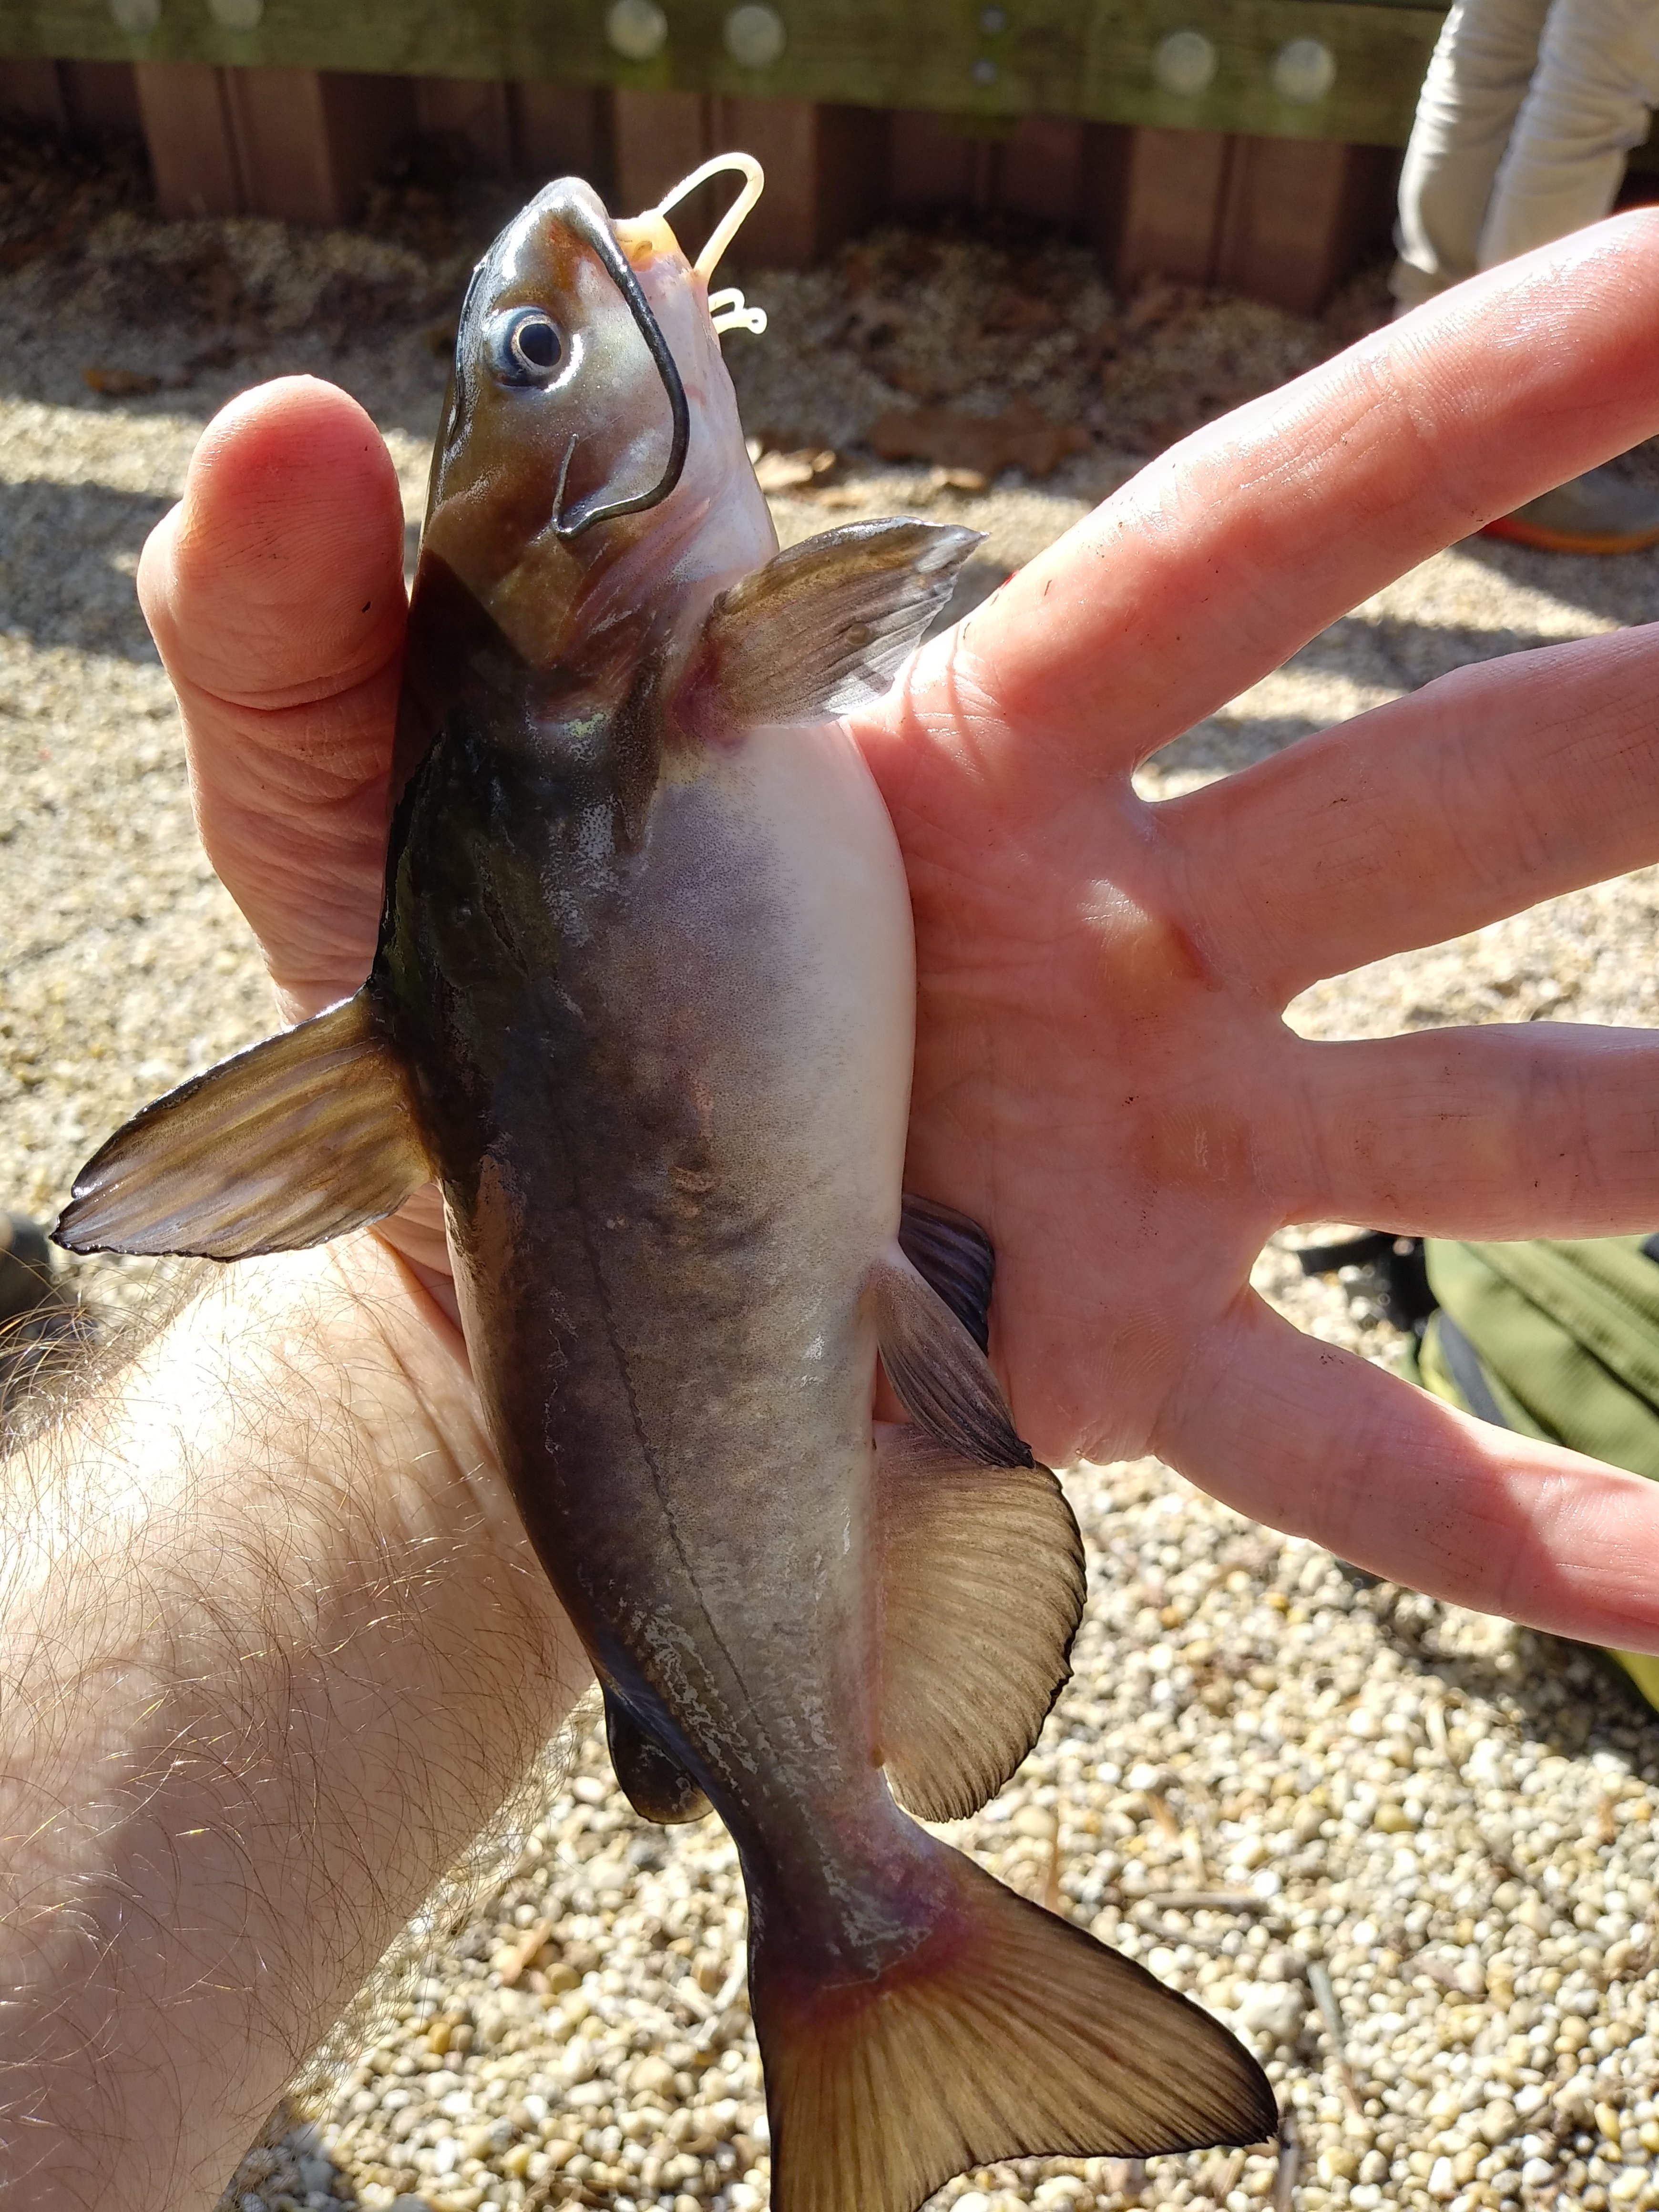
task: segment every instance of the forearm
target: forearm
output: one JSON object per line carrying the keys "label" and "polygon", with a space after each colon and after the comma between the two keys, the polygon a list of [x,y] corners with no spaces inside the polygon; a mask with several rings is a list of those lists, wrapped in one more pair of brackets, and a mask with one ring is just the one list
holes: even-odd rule
{"label": "forearm", "polygon": [[0,2170],[38,2212],[183,2212],[210,2204],[283,2084],[419,1899],[499,1802],[586,1680],[585,1666],[495,1474],[457,1343],[434,1324],[409,1276],[374,1239],[360,1237],[331,1250],[231,1269],[102,1393],[6,1466],[0,1519]]}

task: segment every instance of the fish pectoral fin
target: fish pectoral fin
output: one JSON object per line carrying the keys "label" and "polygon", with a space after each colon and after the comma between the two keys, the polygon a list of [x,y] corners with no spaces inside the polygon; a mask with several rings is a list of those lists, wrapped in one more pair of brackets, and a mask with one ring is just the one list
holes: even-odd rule
{"label": "fish pectoral fin", "polygon": [[[1021,2156],[1133,2157],[1267,2140],[1279,2125],[1273,2093],[1259,2064],[1218,2020],[1078,1927],[1014,1893],[941,1841],[920,1838],[931,1881],[893,1899],[892,1923],[909,1914],[917,1940],[867,1977],[848,1975],[839,1954],[821,1966],[803,1949],[787,1890],[757,1897],[751,1917],[750,2003],[768,2087],[773,2212],[914,2212],[952,2175]],[[939,1899],[930,1927],[920,1896]]]}
{"label": "fish pectoral fin", "polygon": [[759,726],[816,724],[880,697],[908,652],[949,601],[957,572],[981,536],[963,526],[890,519],[855,522],[790,547],[726,590],[714,602],[675,693],[674,718],[693,735],[717,740]]}
{"label": "fish pectoral fin", "polygon": [[149,1255],[185,1254],[228,1260],[314,1245],[390,1214],[432,1177],[432,1167],[417,1123],[408,1080],[365,988],[350,1000],[191,1079],[142,1111],[114,1134],[82,1170],[53,1235],[67,1249]]}
{"label": "fish pectoral fin", "polygon": [[701,1788],[682,1765],[644,1728],[607,1685],[603,1690],[608,1748],[617,1782],[640,1817],[661,1825],[676,1825],[699,1820],[712,1808]]}
{"label": "fish pectoral fin", "polygon": [[898,1243],[908,1259],[971,1334],[982,1353],[988,1349],[990,1306],[995,1268],[995,1252],[985,1231],[969,1217],[937,1202],[908,1193],[904,1194]]}
{"label": "fish pectoral fin", "polygon": [[872,1267],[866,1287],[875,1316],[878,1349],[886,1374],[907,1413],[929,1434],[975,1464],[991,1468],[1031,1466],[1031,1450],[1016,1433],[1005,1396],[975,1337],[902,1249],[890,1250]]}
{"label": "fish pectoral fin", "polygon": [[1054,1474],[1042,1465],[993,1468],[965,1461],[915,1427],[878,1428],[876,1491],[883,1610],[878,1748],[897,1802],[921,1820],[969,1818],[1004,1786],[1030,1750],[1070,1670],[1068,1655],[1085,1606],[1085,1560],[1077,1522]]}

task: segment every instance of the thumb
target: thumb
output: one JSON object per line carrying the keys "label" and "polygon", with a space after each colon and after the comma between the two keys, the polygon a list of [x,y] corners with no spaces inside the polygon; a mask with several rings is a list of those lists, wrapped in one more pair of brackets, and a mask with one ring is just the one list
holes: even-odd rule
{"label": "thumb", "polygon": [[150,535],[139,568],[139,599],[181,705],[198,823],[210,860],[257,934],[286,1014],[295,1018],[350,993],[367,974],[379,919],[387,822],[387,783],[405,617],[401,498],[394,469],[374,422],[349,396],[317,380],[288,377],[239,396],[209,424],[192,459],[182,500]]}

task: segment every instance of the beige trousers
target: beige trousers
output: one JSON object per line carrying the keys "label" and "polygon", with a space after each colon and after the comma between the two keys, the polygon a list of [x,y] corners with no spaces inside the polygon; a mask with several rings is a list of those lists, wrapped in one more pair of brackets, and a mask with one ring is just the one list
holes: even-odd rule
{"label": "beige trousers", "polygon": [[1659,105],[1659,0],[1455,0],[1426,74],[1402,171],[1392,290],[1404,309],[1452,284],[1605,216],[1618,191],[1627,153],[1646,137],[1650,110]]}

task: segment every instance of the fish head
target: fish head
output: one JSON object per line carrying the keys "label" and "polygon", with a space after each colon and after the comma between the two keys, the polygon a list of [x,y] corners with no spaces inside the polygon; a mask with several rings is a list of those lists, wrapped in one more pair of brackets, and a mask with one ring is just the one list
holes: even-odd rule
{"label": "fish head", "polygon": [[580,179],[550,184],[501,232],[477,267],[460,316],[450,396],[434,461],[422,554],[439,560],[529,665],[544,669],[581,659],[584,640],[677,603],[696,576],[736,574],[765,558],[776,544],[747,455],[708,301],[708,285],[659,213],[614,226],[597,194]]}

